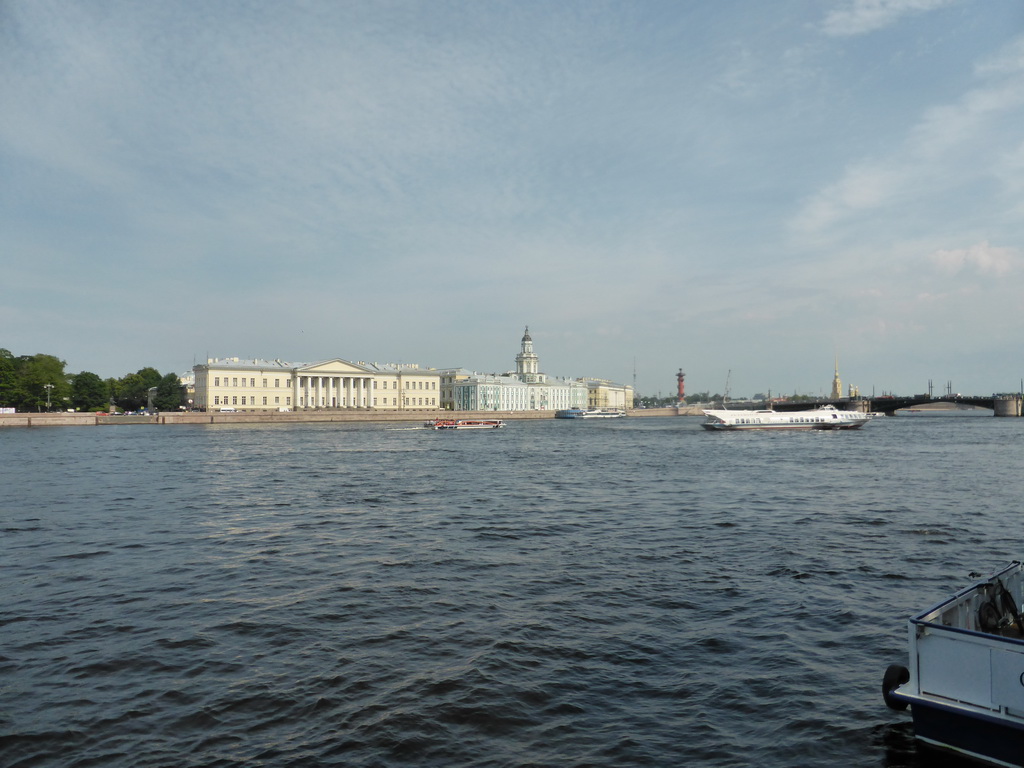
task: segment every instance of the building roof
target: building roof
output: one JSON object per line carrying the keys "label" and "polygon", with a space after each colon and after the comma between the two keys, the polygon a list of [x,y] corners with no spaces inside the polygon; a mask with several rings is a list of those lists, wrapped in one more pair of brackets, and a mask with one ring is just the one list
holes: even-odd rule
{"label": "building roof", "polygon": [[208,358],[207,364],[194,366],[198,368],[225,368],[241,370],[259,370],[278,369],[290,372],[313,368],[335,362],[339,362],[371,372],[396,374],[405,373],[440,375],[438,371],[421,367],[415,363],[387,363],[351,361],[340,358],[332,358],[311,362],[290,362],[279,359],[271,360],[256,358],[225,357],[227,358]]}

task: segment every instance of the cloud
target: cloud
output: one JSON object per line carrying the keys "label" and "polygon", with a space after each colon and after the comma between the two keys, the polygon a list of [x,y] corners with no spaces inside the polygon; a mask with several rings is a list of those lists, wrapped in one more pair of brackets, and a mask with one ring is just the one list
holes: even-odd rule
{"label": "cloud", "polygon": [[967,271],[983,275],[1002,276],[1018,269],[1021,265],[1024,255],[1020,249],[992,246],[987,240],[966,248],[934,251],[928,258],[943,274],[954,275]]}
{"label": "cloud", "polygon": [[924,208],[936,204],[945,192],[962,192],[970,199],[977,196],[971,187],[990,186],[995,179],[1002,194],[994,199],[1004,207],[990,205],[986,217],[1007,216],[1020,205],[1014,193],[1021,186],[1017,174],[1007,170],[1020,167],[1024,153],[1017,126],[1024,103],[1024,38],[1019,38],[978,66],[974,72],[984,81],[950,102],[925,108],[894,151],[878,156],[861,158],[848,162],[840,178],[805,198],[801,207],[789,224],[792,232],[819,240],[840,234],[842,225],[855,223],[862,229],[868,216],[898,216],[897,222],[912,222],[919,213],[925,219]]}
{"label": "cloud", "polygon": [[855,36],[878,30],[895,23],[904,16],[931,11],[952,4],[956,0],[847,0],[849,1],[829,12],[822,24],[822,31],[827,35],[837,37]]}
{"label": "cloud", "polygon": [[827,187],[808,200],[800,214],[793,223],[794,228],[807,233],[824,231],[842,219],[859,212],[878,208],[890,202],[907,176],[895,168],[871,163],[862,163],[848,167],[841,180]]}

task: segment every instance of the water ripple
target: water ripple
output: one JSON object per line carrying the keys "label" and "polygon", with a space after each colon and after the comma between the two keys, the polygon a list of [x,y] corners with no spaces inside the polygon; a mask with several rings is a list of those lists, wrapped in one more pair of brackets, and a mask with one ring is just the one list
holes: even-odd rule
{"label": "water ripple", "polygon": [[[882,669],[905,656],[905,616],[1019,554],[1007,533],[1023,489],[1015,463],[1023,438],[1005,419],[896,418],[844,435],[709,435],[689,419],[632,419],[609,424],[514,423],[501,433],[452,435],[371,425],[160,427],[8,432],[0,456],[12,479],[0,517],[5,556],[0,565],[0,674],[0,764],[15,766],[579,766],[925,766],[905,717],[887,711],[877,694]],[[32,482],[38,465],[53,469],[54,482]]]}

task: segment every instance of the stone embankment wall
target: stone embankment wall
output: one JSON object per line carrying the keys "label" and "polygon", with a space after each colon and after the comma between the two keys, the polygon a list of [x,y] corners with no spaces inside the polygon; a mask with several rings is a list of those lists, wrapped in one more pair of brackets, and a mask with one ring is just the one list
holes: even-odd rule
{"label": "stone embankment wall", "polygon": [[[422,411],[404,411],[396,412],[349,410],[315,410],[281,413],[269,413],[169,412],[150,415],[114,415],[87,413],[30,413],[0,414],[0,427],[71,426],[84,426],[138,424],[228,424],[251,423],[317,423],[328,422],[351,423],[392,422],[422,422],[436,418],[480,418],[509,420],[553,419],[553,411],[481,412]],[[700,415],[700,409],[653,408],[629,411],[626,417],[640,417],[690,415]]]}

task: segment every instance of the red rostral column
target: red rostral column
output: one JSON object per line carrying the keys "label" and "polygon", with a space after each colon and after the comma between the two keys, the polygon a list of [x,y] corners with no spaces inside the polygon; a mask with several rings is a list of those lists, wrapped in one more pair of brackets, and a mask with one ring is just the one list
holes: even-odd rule
{"label": "red rostral column", "polygon": [[677,374],[678,390],[678,403],[683,403],[685,395],[684,391],[685,387],[684,381],[685,377],[685,373],[680,369]]}

